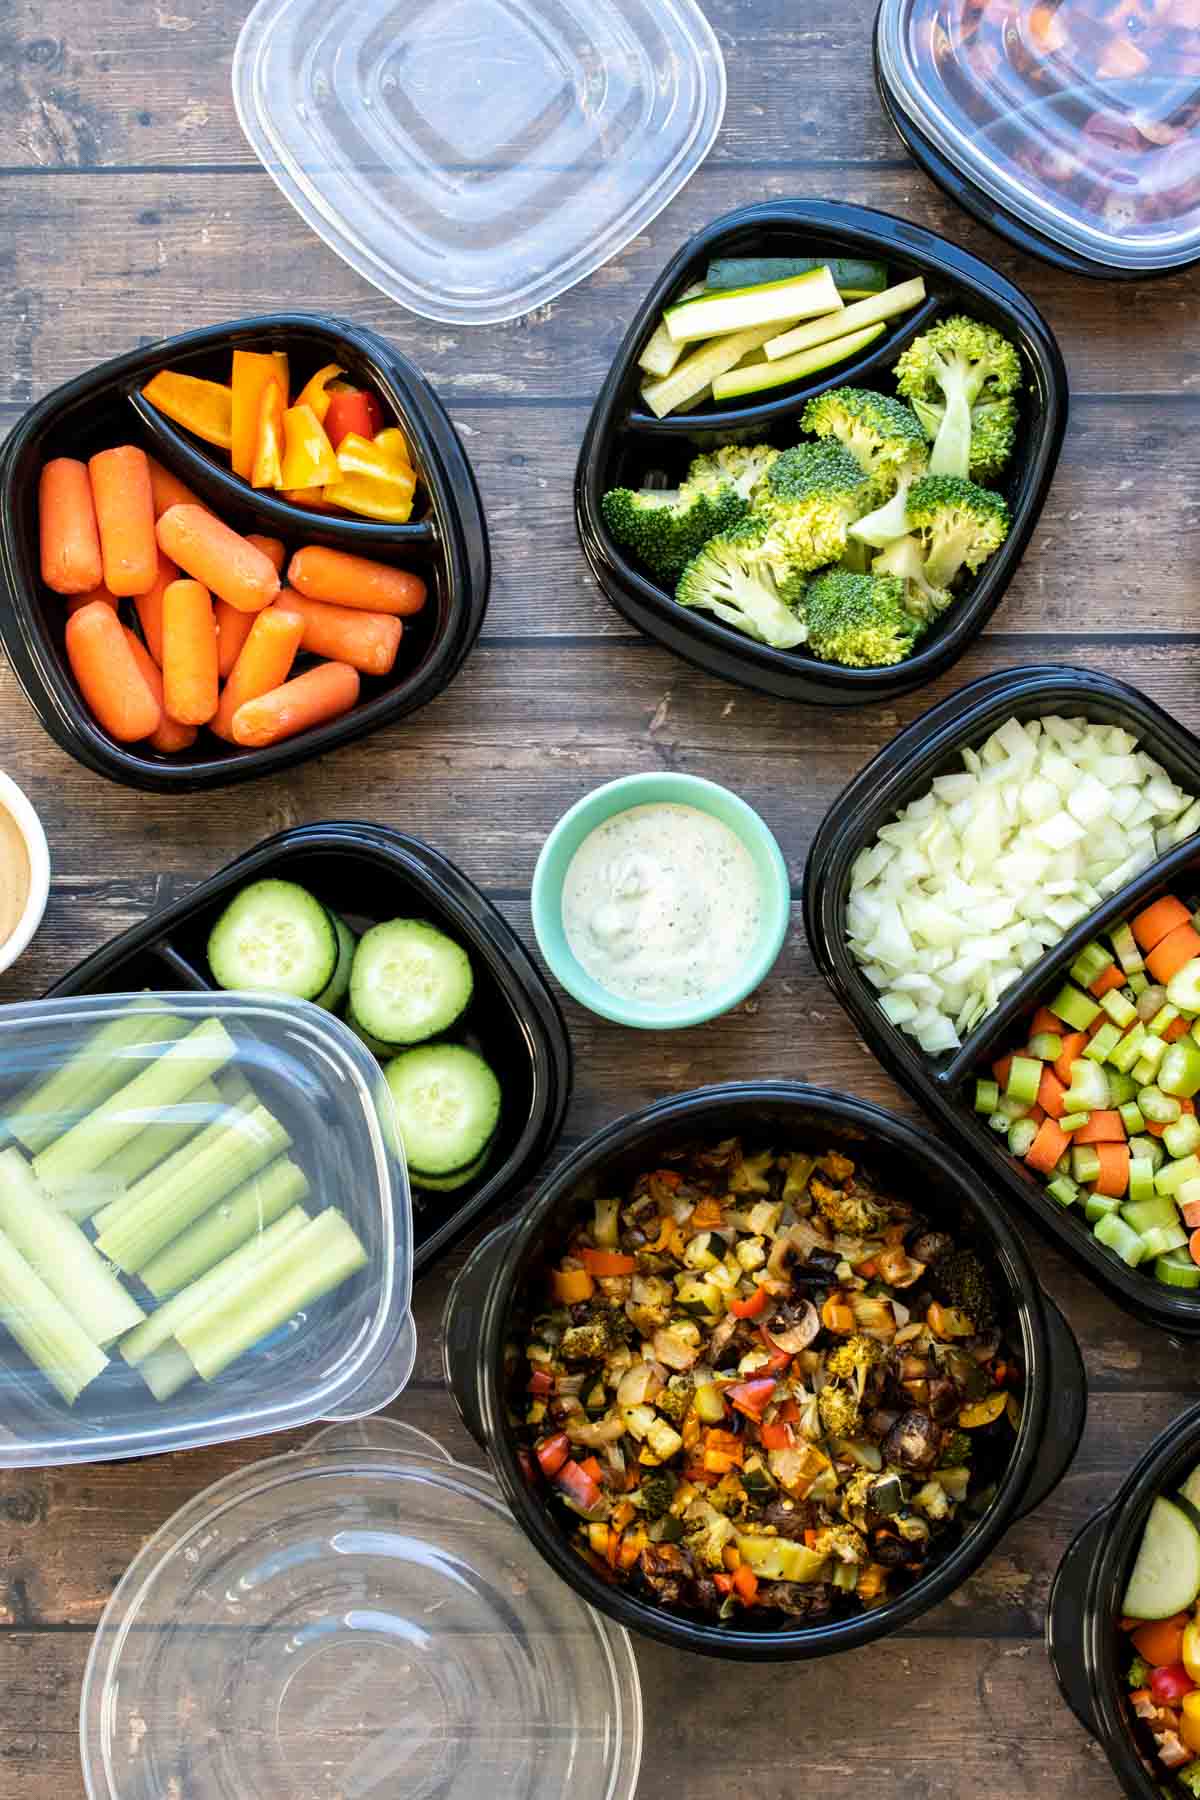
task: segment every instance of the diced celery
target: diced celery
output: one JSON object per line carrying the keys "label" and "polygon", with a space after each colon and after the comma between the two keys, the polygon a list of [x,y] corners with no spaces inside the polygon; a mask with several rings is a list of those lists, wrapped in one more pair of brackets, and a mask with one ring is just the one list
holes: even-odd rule
{"label": "diced celery", "polygon": [[1200,1156],[1190,1154],[1179,1160],[1165,1163],[1157,1172],[1155,1178],[1156,1193],[1173,1195],[1188,1181],[1200,1176]]}
{"label": "diced celery", "polygon": [[1140,1235],[1113,1213],[1095,1222],[1094,1233],[1097,1239],[1116,1254],[1121,1260],[1131,1267],[1136,1267],[1147,1253]]}
{"label": "diced celery", "polygon": [[1044,1062],[1055,1062],[1062,1051],[1062,1037],[1049,1032],[1034,1034],[1030,1040],[1027,1054]]}
{"label": "diced celery", "polygon": [[1100,1003],[1102,1008],[1112,1021],[1124,1031],[1132,1025],[1138,1016],[1135,1006],[1122,990],[1112,989],[1102,997]]}
{"label": "diced celery", "polygon": [[1192,1016],[1200,1014],[1200,958],[1194,958],[1183,966],[1171,979],[1167,985],[1167,999],[1182,1013]]}
{"label": "diced celery", "polygon": [[1129,1171],[1128,1192],[1128,1200],[1135,1204],[1150,1201],[1155,1198],[1154,1179],[1154,1166],[1148,1159],[1138,1158],[1131,1158]]}
{"label": "diced celery", "polygon": [[1166,1159],[1166,1154],[1161,1141],[1150,1135],[1132,1137],[1129,1142],[1130,1157],[1149,1160],[1156,1171]]}
{"label": "diced celery", "polygon": [[1158,1086],[1148,1085],[1138,1093],[1138,1105],[1145,1118],[1153,1124],[1167,1126],[1180,1119],[1182,1108],[1180,1102],[1176,1097],[1165,1094]]}
{"label": "diced celery", "polygon": [[1188,1242],[1188,1232],[1182,1225],[1175,1223],[1152,1227],[1143,1234],[1146,1255],[1156,1257],[1183,1248]]}
{"label": "diced celery", "polygon": [[1115,954],[1124,972],[1128,975],[1140,972],[1144,967],[1144,962],[1128,921],[1123,921],[1109,932]]}
{"label": "diced celery", "polygon": [[1089,1110],[1076,1112],[1064,1113],[1057,1121],[1059,1128],[1064,1134],[1069,1136],[1080,1129],[1087,1123],[1091,1115]]}
{"label": "diced celery", "polygon": [[974,1107],[975,1112],[987,1115],[995,1112],[998,1108],[1000,1097],[999,1085],[995,1080],[981,1079],[976,1080]]}
{"label": "diced celery", "polygon": [[1061,1204],[1067,1206],[1074,1204],[1079,1198],[1081,1190],[1077,1184],[1067,1176],[1057,1176],[1047,1184],[1047,1193]]}
{"label": "diced celery", "polygon": [[1096,1031],[1083,1052],[1084,1057],[1099,1062],[1105,1062],[1121,1040],[1121,1030],[1114,1022],[1108,1021]]}
{"label": "diced celery", "polygon": [[1015,1157],[1023,1159],[1031,1149],[1038,1132],[1038,1127],[1031,1119],[1022,1119],[1013,1124],[1008,1134],[1008,1148]]}
{"label": "diced celery", "polygon": [[1075,1031],[1083,1031],[1089,1028],[1101,1011],[1100,1004],[1069,983],[1064,986],[1050,1003],[1049,1010],[1062,1019]]}
{"label": "diced celery", "polygon": [[1011,1061],[1010,1071],[1005,1091],[1005,1098],[1015,1100],[1028,1106],[1036,1102],[1042,1075],[1042,1063],[1034,1058],[1015,1054]]}
{"label": "diced celery", "polygon": [[1086,1197],[1084,1212],[1086,1221],[1090,1224],[1095,1224],[1098,1220],[1118,1212],[1121,1205],[1119,1198],[1092,1193]]}
{"label": "diced celery", "polygon": [[1128,1199],[1121,1209],[1122,1218],[1136,1231],[1143,1233],[1153,1227],[1170,1226],[1177,1224],[1179,1215],[1172,1196],[1153,1193],[1140,1200]]}
{"label": "diced celery", "polygon": [[1193,1114],[1183,1114],[1178,1120],[1167,1126],[1163,1133],[1163,1144],[1171,1157],[1181,1159],[1200,1150],[1200,1120]]}
{"label": "diced celery", "polygon": [[1106,1071],[1100,1064],[1080,1058],[1071,1062],[1070,1069],[1071,1082],[1065,1097],[1065,1103],[1067,1111],[1105,1109],[1109,1106],[1110,1093]]}
{"label": "diced celery", "polygon": [[1131,1100],[1122,1103],[1119,1107],[1119,1115],[1127,1134],[1132,1137],[1145,1132],[1146,1121],[1136,1101]]}
{"label": "diced celery", "polygon": [[1169,1047],[1162,1038],[1148,1033],[1140,1048],[1139,1063],[1149,1063],[1156,1073]]}
{"label": "diced celery", "polygon": [[1079,1183],[1086,1185],[1097,1180],[1101,1172],[1101,1164],[1099,1154],[1093,1145],[1073,1146],[1071,1153],[1073,1178]]}
{"label": "diced celery", "polygon": [[1109,1064],[1122,1073],[1130,1073],[1140,1058],[1141,1049],[1147,1037],[1144,1025],[1139,1020],[1125,1035],[1118,1046],[1109,1054]]}
{"label": "diced celery", "polygon": [[1160,1064],[1158,1085],[1166,1094],[1190,1099],[1200,1091],[1200,1045],[1189,1036],[1181,1038],[1168,1046]]}
{"label": "diced celery", "polygon": [[1185,1289],[1193,1289],[1200,1286],[1200,1269],[1188,1254],[1176,1250],[1156,1259],[1154,1269],[1155,1278],[1164,1284]]}
{"label": "diced celery", "polygon": [[1142,971],[1136,971],[1130,975],[1127,985],[1136,998],[1147,991],[1150,985],[1147,975]]}
{"label": "diced celery", "polygon": [[1094,941],[1084,947],[1070,969],[1071,977],[1083,987],[1088,987],[1114,963],[1114,956],[1098,942]]}

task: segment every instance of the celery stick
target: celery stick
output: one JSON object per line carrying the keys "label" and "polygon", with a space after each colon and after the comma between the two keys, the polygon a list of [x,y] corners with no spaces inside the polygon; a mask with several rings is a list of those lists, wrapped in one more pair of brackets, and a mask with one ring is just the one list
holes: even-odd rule
{"label": "celery stick", "polygon": [[213,1082],[221,1096],[230,1107],[255,1093],[245,1076],[235,1067],[227,1067],[218,1072]]}
{"label": "celery stick", "polygon": [[181,1100],[237,1053],[235,1043],[219,1019],[209,1018],[174,1043],[146,1069],[107,1098],[36,1157],[33,1172],[51,1191],[98,1167],[137,1133],[147,1108],[170,1106]]}
{"label": "celery stick", "polygon": [[259,1233],[307,1195],[309,1184],[301,1169],[288,1158],[279,1158],[214,1206],[141,1269],[140,1278],[159,1299],[187,1286],[244,1243],[253,1234]]}
{"label": "celery stick", "polygon": [[196,1372],[190,1359],[182,1349],[172,1340],[150,1354],[138,1366],[138,1371],[157,1400],[164,1402],[195,1378]]}
{"label": "celery stick", "polygon": [[800,325],[768,340],[764,351],[768,360],[775,361],[800,351],[810,349],[912,309],[926,296],[923,278],[917,277],[846,307],[842,311]]}
{"label": "celery stick", "polygon": [[131,1185],[209,1123],[227,1100],[212,1080],[200,1084],[181,1104],[167,1108],[158,1108],[146,1120],[133,1138],[102,1165],[101,1174],[119,1177],[126,1187]]}
{"label": "celery stick", "polygon": [[331,1206],[281,1248],[246,1270],[242,1277],[188,1319],[177,1333],[177,1340],[203,1378],[210,1381],[240,1355],[292,1316],[338,1286],[368,1262],[366,1250],[342,1214]]}
{"label": "celery stick", "polygon": [[102,1170],[79,1176],[47,1196],[52,1204],[66,1216],[77,1222],[96,1217],[125,1196],[127,1185],[119,1176]]}
{"label": "celery stick", "polygon": [[310,1222],[301,1206],[293,1206],[259,1235],[249,1240],[163,1304],[126,1335],[120,1345],[121,1354],[129,1364],[138,1364],[173,1338],[177,1329],[209,1300],[234,1283],[245,1271],[294,1236]]}
{"label": "celery stick", "polygon": [[83,1389],[107,1366],[107,1356],[88,1337],[83,1329],[21,1255],[9,1238],[0,1230],[0,1320],[29,1357],[49,1379],[69,1406]]}
{"label": "celery stick", "polygon": [[206,1156],[214,1144],[219,1144],[237,1122],[254,1110],[254,1098],[248,1095],[220,1115],[202,1130],[191,1137],[167,1158],[149,1170],[121,1196],[95,1214],[92,1221],[98,1236],[102,1236],[115,1223],[139,1211],[149,1196],[166,1191],[186,1181],[195,1158]]}
{"label": "celery stick", "polygon": [[19,1150],[11,1148],[0,1153],[0,1228],[96,1345],[104,1346],[140,1323],[145,1316],[78,1225],[55,1207],[36,1182],[29,1165]]}
{"label": "celery stick", "polygon": [[109,1096],[129,1078],[135,1059],[121,1052],[175,1038],[185,1030],[184,1021],[175,1016],[147,1011],[135,1005],[86,1039],[67,1062],[39,1082],[30,1085],[14,1098],[4,1125],[8,1132],[32,1154],[44,1149],[81,1115]]}
{"label": "celery stick", "polygon": [[[130,1190],[119,1217],[112,1218],[97,1241],[100,1251],[128,1273],[138,1273],[152,1257],[218,1200],[288,1148],[291,1140],[284,1129],[265,1108],[260,1107],[236,1120],[233,1125],[210,1128],[220,1134],[190,1158],[177,1179],[160,1180],[160,1170],[154,1170],[143,1180],[154,1185],[138,1197],[138,1189]],[[191,1145],[175,1155],[188,1155]]]}

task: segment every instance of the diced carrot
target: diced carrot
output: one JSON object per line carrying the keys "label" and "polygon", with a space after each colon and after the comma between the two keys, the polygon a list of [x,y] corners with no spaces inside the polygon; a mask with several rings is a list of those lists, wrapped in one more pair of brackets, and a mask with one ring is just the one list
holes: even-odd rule
{"label": "diced carrot", "polygon": [[200,725],[210,720],[217,708],[219,693],[216,630],[210,593],[199,581],[182,579],[170,584],[163,595],[163,663],[164,699],[169,715],[183,724]]}
{"label": "diced carrot", "polygon": [[1191,916],[1188,910],[1176,897],[1168,895],[1161,898],[1139,913],[1132,921],[1132,929],[1136,942],[1143,951],[1151,950],[1171,931],[1178,926],[1189,922]]}
{"label": "diced carrot", "polygon": [[1130,1155],[1127,1143],[1097,1142],[1094,1147],[1100,1162],[1100,1172],[1093,1186],[1093,1192],[1107,1197],[1120,1198],[1128,1191]]}
{"label": "diced carrot", "polygon": [[195,505],[211,511],[185,484],[153,457],[147,456],[154,510],[156,520],[173,505],[182,504]]}
{"label": "diced carrot", "polygon": [[137,634],[125,626],[125,634],[135,661],[163,711],[159,726],[146,740],[151,747],[165,754],[173,754],[193,746],[197,736],[197,728],[183,724],[169,716],[165,711],[163,679],[158,666]]}
{"label": "diced carrot", "polygon": [[1109,1023],[1107,1015],[1101,1012],[1091,1023],[1084,1034],[1089,1042]]}
{"label": "diced carrot", "polygon": [[115,610],[103,602],[96,602],[73,615],[66,623],[65,643],[68,659],[84,699],[101,727],[120,742],[136,742],[150,736],[161,723],[162,710],[133,656]]}
{"label": "diced carrot", "polygon": [[162,663],[162,599],[167,587],[180,577],[178,567],[158,550],[158,571],[154,584],[145,594],[135,597],[134,604],[144,639],[153,658],[161,669]]}
{"label": "diced carrot", "polygon": [[274,537],[252,533],[247,535],[246,541],[256,546],[270,559],[277,573],[281,573],[286,559],[286,551],[282,540]]}
{"label": "diced carrot", "polygon": [[1060,1119],[1066,1112],[1064,1099],[1066,1088],[1059,1079],[1053,1067],[1046,1065],[1043,1069],[1036,1102],[1051,1119]]}
{"label": "diced carrot", "polygon": [[1190,1615],[1185,1614],[1166,1619],[1151,1621],[1139,1627],[1132,1635],[1133,1646],[1146,1662],[1155,1667],[1181,1662],[1183,1634]]}
{"label": "diced carrot", "polygon": [[88,469],[99,534],[105,583],[110,592],[120,597],[146,593],[154,583],[158,566],[155,539],[155,517],[147,454],[137,446],[123,445],[99,452],[89,460]]}
{"label": "diced carrot", "polygon": [[1190,1231],[1200,1229],[1200,1199],[1180,1206],[1181,1215],[1184,1224]]}
{"label": "diced carrot", "polygon": [[345,664],[333,662],[319,664],[273,691],[243,704],[233,716],[232,730],[235,741],[246,746],[265,747],[337,717],[357,704],[360,684],[358,673]]}
{"label": "diced carrot", "polygon": [[1071,1080],[1071,1063],[1080,1058],[1088,1040],[1085,1032],[1068,1033],[1062,1040],[1062,1051],[1053,1066],[1056,1075],[1064,1087],[1069,1087]]}
{"label": "diced carrot", "polygon": [[274,605],[253,618],[250,631],[225,685],[218,707],[209,722],[210,728],[218,735],[234,743],[232,728],[234,715],[243,704],[280,687],[286,682],[302,642],[304,623],[300,614],[291,608]]}
{"label": "diced carrot", "polygon": [[1165,985],[1189,962],[1200,956],[1200,935],[1189,922],[1174,927],[1146,956],[1146,968],[1154,981]]}
{"label": "diced carrot", "polygon": [[1159,1124],[1153,1121],[1147,1120],[1145,1123],[1145,1133],[1160,1140],[1168,1127],[1164,1124]]}
{"label": "diced carrot", "polygon": [[1006,1088],[1010,1075],[1013,1058],[1012,1053],[998,1059],[992,1066],[992,1073],[1001,1090],[1002,1095]]}
{"label": "diced carrot", "polygon": [[59,457],[47,462],[40,472],[38,502],[41,577],[45,584],[56,593],[71,595],[88,594],[102,584],[103,566],[97,521],[87,465],[73,458]]}
{"label": "diced carrot", "polygon": [[1071,1134],[1072,1142],[1078,1144],[1124,1143],[1128,1137],[1119,1112],[1111,1110],[1094,1110],[1090,1115],[1086,1123]]}
{"label": "diced carrot", "polygon": [[742,1563],[733,1571],[733,1583],[735,1591],[743,1602],[748,1605],[753,1604],[757,1596],[758,1588],[758,1578],[748,1564]]}
{"label": "diced carrot", "polygon": [[419,612],[426,601],[426,584],[417,575],[374,560],[321,546],[306,546],[292,555],[288,570],[289,584],[310,599],[377,612],[406,616]]}
{"label": "diced carrot", "polygon": [[1039,1127],[1047,1115],[1045,1109],[1039,1104],[1035,1102],[1024,1116]]}
{"label": "diced carrot", "polygon": [[1050,1033],[1061,1036],[1065,1029],[1064,1021],[1045,1006],[1040,1006],[1034,1014],[1029,1026],[1030,1038],[1041,1034]]}
{"label": "diced carrot", "polygon": [[1049,1174],[1070,1146],[1070,1138],[1059,1127],[1055,1119],[1045,1118],[1039,1128],[1037,1136],[1024,1159],[1030,1167],[1043,1174]]}
{"label": "diced carrot", "polygon": [[1124,986],[1127,978],[1120,966],[1115,963],[1102,972],[1089,986],[1089,991],[1095,999],[1100,999],[1107,993]]}
{"label": "diced carrot", "polygon": [[1191,1257],[1195,1263],[1200,1264],[1200,1229],[1191,1233],[1188,1246]]}
{"label": "diced carrot", "polygon": [[229,675],[256,619],[263,615],[244,612],[230,606],[227,602],[218,598],[214,602],[214,615],[217,627],[218,641],[218,668],[221,679],[225,680]]}
{"label": "diced carrot", "polygon": [[391,615],[312,600],[293,590],[284,590],[282,602],[304,619],[303,649],[319,657],[344,662],[364,673],[379,676],[389,673],[395,662],[403,631],[402,619]]}
{"label": "diced carrot", "polygon": [[157,523],[159,546],[190,576],[240,611],[259,612],[274,600],[280,589],[280,578],[267,554],[201,507],[183,505],[170,508]]}
{"label": "diced carrot", "polygon": [[1173,1043],[1188,1033],[1190,1026],[1189,1021],[1183,1018],[1177,1018],[1169,1023],[1165,1028],[1162,1035],[1167,1043]]}
{"label": "diced carrot", "polygon": [[116,597],[110,594],[102,584],[88,592],[69,596],[66,602],[66,612],[68,617],[72,616],[86,605],[99,601],[116,610],[119,603]]}

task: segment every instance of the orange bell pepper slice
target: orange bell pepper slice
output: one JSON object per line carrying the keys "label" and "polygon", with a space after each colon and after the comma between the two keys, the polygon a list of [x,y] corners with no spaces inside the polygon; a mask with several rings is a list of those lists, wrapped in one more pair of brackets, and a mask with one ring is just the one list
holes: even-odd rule
{"label": "orange bell pepper slice", "polygon": [[295,404],[309,406],[319,422],[324,425],[332,400],[328,385],[344,372],[340,366],[331,363],[319,369],[303,387]]}
{"label": "orange bell pepper slice", "polygon": [[282,459],[284,416],[284,402],[278,386],[272,380],[264,386],[260,403],[260,414],[250,477],[251,485],[256,488],[277,488],[282,485]]}
{"label": "orange bell pepper slice", "polygon": [[309,405],[301,401],[284,413],[282,421],[283,431],[282,476],[279,485],[290,490],[318,488],[338,479],[338,463],[331,444],[318,417]]}
{"label": "orange bell pepper slice", "polygon": [[157,372],[141,390],[143,397],[168,418],[207,442],[223,449],[229,449],[232,441],[232,389],[227,386],[171,370]]}
{"label": "orange bell pepper slice", "polygon": [[[259,440],[264,391],[273,384],[279,391],[279,418],[288,405],[289,375],[286,354],[234,350],[233,355],[231,464],[235,474],[252,481]],[[253,485],[279,485],[265,482]]]}

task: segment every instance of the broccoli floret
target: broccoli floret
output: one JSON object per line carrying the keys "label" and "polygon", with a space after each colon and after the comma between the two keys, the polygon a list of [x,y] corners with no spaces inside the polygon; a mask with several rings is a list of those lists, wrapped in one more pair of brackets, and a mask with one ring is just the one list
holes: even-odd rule
{"label": "broccoli floret", "polygon": [[815,1175],[809,1183],[809,1190],[820,1211],[836,1230],[855,1236],[862,1236],[881,1227],[886,1222],[887,1214],[862,1188],[850,1189],[831,1185]]}
{"label": "broccoli floret", "polygon": [[856,1332],[837,1346],[826,1358],[825,1368],[828,1372],[845,1380],[852,1385],[861,1400],[869,1371],[884,1360],[886,1353],[883,1343]]}
{"label": "broccoli floret", "polygon": [[946,1468],[966,1466],[970,1462],[972,1454],[972,1445],[970,1436],[966,1431],[954,1430],[949,1434],[938,1455],[939,1465]]}
{"label": "broccoli floret", "polygon": [[867,1545],[863,1534],[852,1525],[839,1523],[822,1527],[818,1530],[810,1547],[820,1555],[831,1556],[846,1564],[862,1564],[868,1560]]}
{"label": "broccoli floret", "polygon": [[753,504],[757,499],[772,465],[781,453],[768,444],[725,445],[714,452],[698,456],[690,465],[684,487],[689,492],[715,494],[730,486],[746,503]]}
{"label": "broccoli floret", "polygon": [[[1016,400],[1010,396],[979,401],[970,408],[971,429],[968,474],[970,479],[985,484],[995,479],[1007,465],[1014,446],[1019,414]],[[929,441],[935,441],[945,415],[944,403],[913,399],[913,408]]]}
{"label": "broccoli floret", "polygon": [[617,487],[603,494],[601,512],[611,534],[660,580],[673,583],[687,564],[710,538],[733,527],[747,515],[750,504],[729,484],[714,491],[703,491],[686,483],[677,490],[635,490]]}
{"label": "broccoli floret", "polygon": [[810,649],[820,658],[853,668],[896,664],[910,654],[921,631],[921,622],[906,609],[904,583],[892,575],[865,575],[842,569],[829,571],[814,582],[807,591],[804,604]]}
{"label": "broccoli floret", "polygon": [[978,1333],[987,1332],[994,1324],[998,1315],[995,1290],[979,1257],[971,1250],[954,1248],[936,1260],[927,1273],[928,1283],[943,1303],[958,1308],[968,1316]]}
{"label": "broccoli floret", "polygon": [[771,529],[796,568],[812,571],[838,559],[846,548],[848,526],[874,503],[877,491],[855,458],[838,443],[802,444],[782,453],[771,467],[756,509],[770,522]]}
{"label": "broccoli floret", "polygon": [[651,1470],[644,1474],[638,1490],[643,1508],[649,1518],[658,1518],[663,1516],[669,1511],[675,1495],[677,1484],[676,1477],[668,1470],[660,1468]]}
{"label": "broccoli floret", "polygon": [[858,388],[846,387],[831,390],[809,401],[802,417],[803,428],[821,438],[835,438],[854,456],[864,473],[872,479],[881,495],[891,494],[904,479],[923,472],[929,459],[925,434],[914,411],[897,398]]}
{"label": "broccoli floret", "polygon": [[927,579],[924,564],[924,547],[914,536],[907,535],[894,539],[870,564],[874,574],[895,576],[904,583],[905,608],[916,618],[928,622],[953,604],[954,594],[947,588],[934,587]]}
{"label": "broccoli floret", "polygon": [[1127,1671],[1127,1681],[1130,1688],[1135,1689],[1141,1688],[1147,1685],[1150,1677],[1150,1666],[1144,1658],[1139,1655],[1135,1654]]}
{"label": "broccoli floret", "polygon": [[610,1347],[610,1336],[608,1326],[604,1319],[596,1319],[586,1323],[570,1327],[564,1331],[560,1348],[564,1360],[569,1362],[584,1361],[603,1358]]}
{"label": "broccoli floret", "polygon": [[774,648],[788,649],[803,643],[808,633],[797,609],[803,592],[803,575],[794,568],[763,520],[749,520],[734,531],[721,534],[706,544],[684,569],[676,588],[676,600],[681,605],[709,611],[728,625]]}
{"label": "broccoli floret", "polygon": [[934,440],[930,460],[931,473],[966,478],[971,465],[971,408],[979,402],[1006,399],[1021,387],[1021,365],[1016,347],[995,328],[961,315],[954,315],[938,322],[912,342],[899,357],[894,371],[898,392],[911,401],[921,400],[945,406]]}
{"label": "broccoli floret", "polygon": [[835,1383],[828,1383],[821,1390],[818,1401],[818,1409],[822,1425],[828,1434],[842,1438],[854,1438],[863,1427],[859,1399],[850,1387]]}
{"label": "broccoli floret", "polygon": [[1194,1796],[1200,1796],[1200,1758],[1174,1772],[1176,1782],[1181,1785],[1185,1792]]}
{"label": "broccoli floret", "polygon": [[691,1403],[694,1383],[690,1375],[678,1375],[672,1377],[668,1385],[655,1397],[654,1404],[663,1415],[677,1426],[686,1414]]}
{"label": "broccoli floret", "polygon": [[973,573],[1000,547],[1009,532],[1010,518],[1007,505],[1002,497],[963,478],[932,474],[914,483],[907,496],[908,529],[925,545],[925,578],[935,588],[948,588],[963,567]]}

